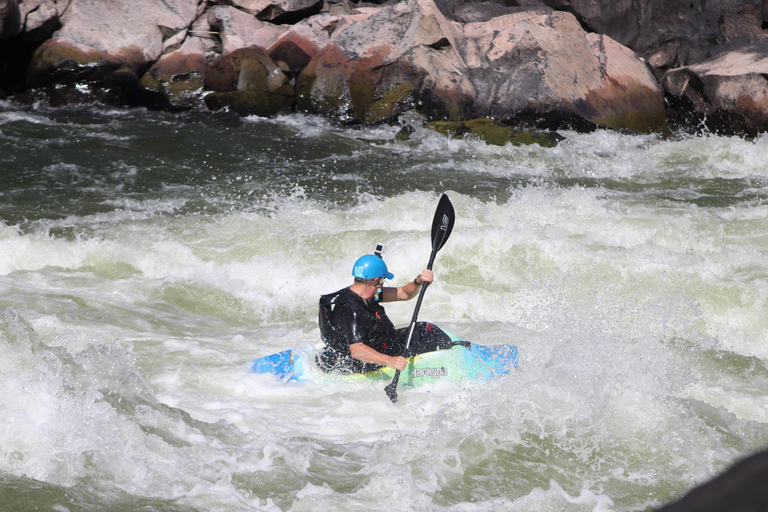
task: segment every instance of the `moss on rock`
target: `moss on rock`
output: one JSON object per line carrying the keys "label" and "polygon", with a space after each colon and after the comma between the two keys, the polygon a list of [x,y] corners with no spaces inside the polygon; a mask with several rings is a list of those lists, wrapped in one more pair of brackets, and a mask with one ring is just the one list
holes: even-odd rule
{"label": "moss on rock", "polygon": [[437,121],[426,124],[428,128],[451,138],[461,138],[468,134],[493,145],[503,146],[509,143],[516,145],[523,145],[538,144],[543,147],[552,147],[565,138],[556,132],[532,132],[514,129],[494,120],[486,118],[480,118],[462,122],[442,121]]}

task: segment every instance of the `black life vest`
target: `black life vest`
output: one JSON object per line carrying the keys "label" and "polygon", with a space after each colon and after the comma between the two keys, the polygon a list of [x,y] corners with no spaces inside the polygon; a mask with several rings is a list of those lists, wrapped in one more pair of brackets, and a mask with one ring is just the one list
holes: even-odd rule
{"label": "black life vest", "polygon": [[395,334],[395,327],[389,319],[383,306],[376,301],[366,301],[347,287],[331,294],[322,295],[319,302],[319,324],[321,336],[325,344],[317,359],[319,366],[327,371],[336,370],[358,373],[376,370],[381,366],[361,362],[351,357],[349,346],[355,343],[362,342],[380,352],[389,353],[388,344]]}

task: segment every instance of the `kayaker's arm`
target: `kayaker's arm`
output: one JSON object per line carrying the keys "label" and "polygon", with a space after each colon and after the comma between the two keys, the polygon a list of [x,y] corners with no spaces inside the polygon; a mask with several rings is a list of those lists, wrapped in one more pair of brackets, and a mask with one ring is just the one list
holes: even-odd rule
{"label": "kayaker's arm", "polygon": [[349,345],[351,356],[354,358],[366,363],[371,363],[390,367],[400,371],[404,370],[407,362],[406,358],[399,356],[388,356],[379,352],[365,344],[360,342]]}
{"label": "kayaker's arm", "polygon": [[432,270],[425,269],[416,279],[403,286],[395,288],[387,287],[382,290],[382,302],[404,301],[409,300],[416,296],[424,283],[429,283],[433,282],[434,276]]}

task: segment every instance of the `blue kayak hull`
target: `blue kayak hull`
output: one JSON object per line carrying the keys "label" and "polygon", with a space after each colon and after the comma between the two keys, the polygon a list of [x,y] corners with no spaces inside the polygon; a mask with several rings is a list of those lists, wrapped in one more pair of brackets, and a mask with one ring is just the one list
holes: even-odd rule
{"label": "blue kayak hull", "polygon": [[[516,346],[505,344],[486,346],[472,343],[469,347],[457,345],[449,349],[421,354],[411,357],[405,370],[401,373],[399,383],[408,386],[415,386],[447,380],[457,382],[472,380],[485,380],[508,374],[513,369],[517,367],[518,353]],[[315,364],[315,350],[288,350],[256,359],[251,367],[254,373],[272,374],[287,382],[296,381],[311,381],[318,382],[346,380],[391,381],[396,371],[390,368],[383,368],[376,371],[362,374],[325,373]]]}

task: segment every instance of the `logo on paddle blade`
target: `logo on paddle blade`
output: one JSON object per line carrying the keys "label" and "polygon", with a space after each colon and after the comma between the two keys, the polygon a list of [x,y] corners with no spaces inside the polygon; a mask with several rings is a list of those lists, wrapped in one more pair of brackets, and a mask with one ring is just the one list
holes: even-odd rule
{"label": "logo on paddle blade", "polygon": [[440,230],[445,231],[447,231],[449,223],[449,219],[447,215],[444,214],[442,218],[442,224],[441,222]]}
{"label": "logo on paddle blade", "polygon": [[447,369],[444,367],[437,368],[418,368],[414,369],[413,374],[413,378],[426,377],[444,377],[448,375]]}

